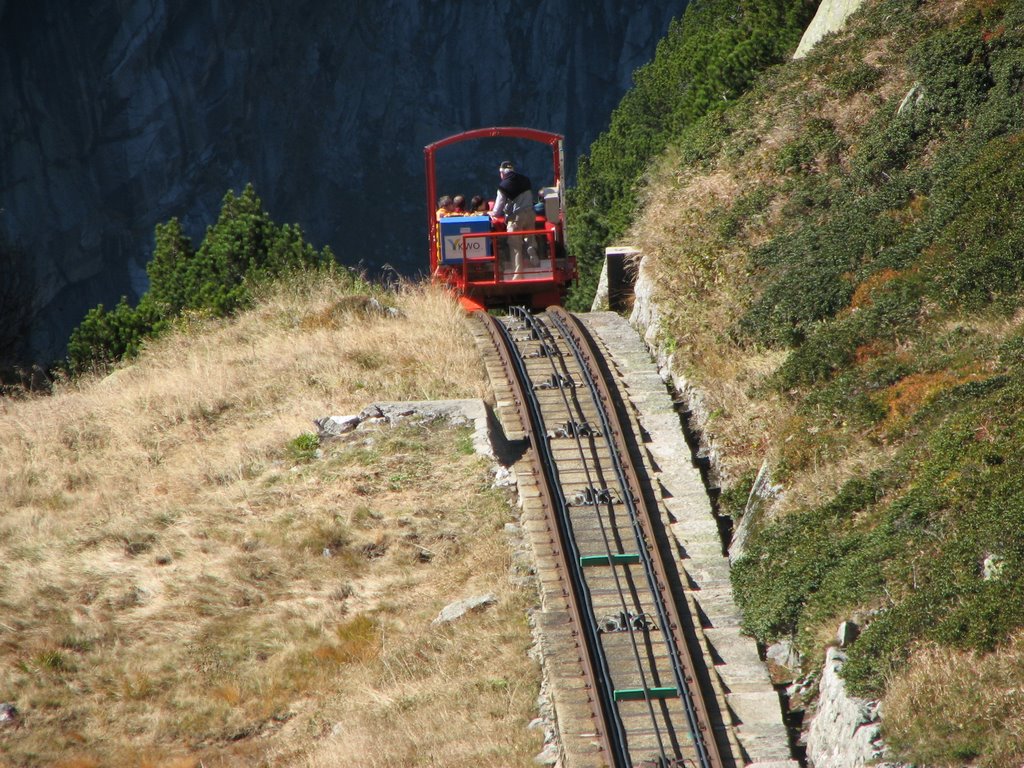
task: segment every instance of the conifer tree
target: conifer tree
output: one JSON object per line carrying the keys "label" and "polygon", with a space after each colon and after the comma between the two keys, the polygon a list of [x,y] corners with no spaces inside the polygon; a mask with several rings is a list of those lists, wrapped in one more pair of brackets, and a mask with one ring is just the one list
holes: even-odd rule
{"label": "conifer tree", "polygon": [[68,366],[74,373],[105,366],[124,357],[137,354],[145,338],[161,333],[172,320],[186,310],[204,311],[216,316],[227,315],[249,303],[253,285],[279,277],[293,270],[331,267],[336,263],[329,248],[318,251],[305,241],[297,225],[276,225],[265,210],[252,185],[248,184],[239,196],[229,190],[224,197],[218,220],[208,228],[199,249],[195,250],[176,218],[156,227],[154,255],[147,265],[150,287],[133,308],[124,296],[112,311],[100,305],[89,311],[83,321],[72,333],[68,348]]}
{"label": "conifer tree", "polygon": [[150,282],[148,295],[155,304],[162,307],[167,314],[176,314],[189,304],[188,287],[183,278],[191,262],[196,256],[190,239],[183,234],[180,223],[176,217],[163,224],[157,224],[155,228],[155,245],[154,254],[146,269]]}

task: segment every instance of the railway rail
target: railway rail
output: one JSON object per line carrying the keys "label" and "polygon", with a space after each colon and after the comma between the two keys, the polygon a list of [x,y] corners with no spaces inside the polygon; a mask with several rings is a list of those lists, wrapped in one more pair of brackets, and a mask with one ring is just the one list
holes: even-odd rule
{"label": "railway rail", "polygon": [[721,708],[708,683],[707,659],[693,633],[699,622],[673,592],[677,580],[672,563],[666,564],[648,488],[619,392],[586,328],[567,311],[555,306],[540,315],[514,308],[504,319],[479,313],[500,360],[531,451],[540,502],[544,509],[550,545],[577,651],[577,659],[598,749],[594,763],[626,768],[723,768],[735,765],[722,721]]}

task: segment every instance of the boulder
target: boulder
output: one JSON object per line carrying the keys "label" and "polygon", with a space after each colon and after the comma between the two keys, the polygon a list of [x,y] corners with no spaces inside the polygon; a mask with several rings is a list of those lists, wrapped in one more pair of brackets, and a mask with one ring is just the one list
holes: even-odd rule
{"label": "boulder", "polygon": [[805,57],[816,44],[828,34],[841,30],[845,25],[847,20],[862,4],[864,0],[822,0],[813,19],[806,29],[792,58],[797,59]]}
{"label": "boulder", "polygon": [[347,416],[332,416],[315,419],[313,423],[315,424],[318,430],[318,436],[321,441],[324,441],[339,437],[344,434],[353,430],[358,426],[361,420],[359,416],[349,415]]}
{"label": "boulder", "polygon": [[796,679],[800,673],[802,659],[794,644],[791,640],[785,639],[772,644],[766,650],[766,662],[773,684],[789,683]]}
{"label": "boulder", "polygon": [[860,634],[860,628],[854,621],[845,621],[840,624],[837,633],[837,641],[841,647],[846,647],[853,643]]}
{"label": "boulder", "polygon": [[484,608],[489,605],[497,603],[497,597],[492,593],[480,595],[459,600],[446,606],[431,623],[435,626],[453,622],[461,618],[469,612]]}
{"label": "boulder", "polygon": [[819,695],[816,710],[807,733],[807,763],[813,768],[860,768],[874,763],[886,753],[881,739],[880,712],[877,702],[853,697],[848,694],[840,672],[846,660],[846,654],[841,650],[833,647],[828,649],[819,684]]}

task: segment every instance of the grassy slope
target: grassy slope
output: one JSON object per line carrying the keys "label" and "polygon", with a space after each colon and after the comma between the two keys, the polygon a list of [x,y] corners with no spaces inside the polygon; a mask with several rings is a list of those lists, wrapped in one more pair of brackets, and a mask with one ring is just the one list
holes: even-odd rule
{"label": "grassy slope", "polygon": [[663,338],[677,368],[706,392],[712,416],[708,431],[721,450],[729,483],[724,500],[739,514],[754,472],[765,458],[785,491],[755,535],[734,577],[750,631],[764,641],[793,633],[813,661],[841,619],[856,617],[868,626],[851,651],[845,674],[857,693],[887,696],[886,733],[892,743],[914,761],[1006,765],[1024,759],[1024,708],[1016,672],[958,728],[952,665],[930,664],[939,648],[968,664],[1003,669],[1021,668],[1018,638],[1024,625],[1024,489],[1019,470],[1024,454],[1024,227],[1024,9],[1010,0],[869,0],[845,32],[824,41],[807,59],[771,69],[749,95],[684,130],[651,170],[641,213],[630,237],[650,259],[667,319]]}
{"label": "grassy slope", "polygon": [[[525,617],[533,596],[509,585],[504,523],[516,519],[505,492],[491,489],[487,463],[474,454],[464,429],[409,427],[366,432],[324,446],[322,459],[308,456],[312,418],[356,412],[373,400],[482,396],[486,382],[459,308],[439,292],[412,290],[394,297],[405,317],[367,315],[342,281],[292,284],[234,320],[194,323],[151,344],[135,362],[108,378],[63,385],[50,397],[0,401],[0,699],[13,702],[22,714],[21,729],[0,729],[0,766],[274,766],[507,765],[528,763],[540,748],[540,735],[524,727],[535,714],[538,675],[526,652],[532,641]],[[491,591],[499,595],[499,605],[444,629],[429,626],[441,607],[456,598]]]}
{"label": "grassy slope", "polygon": [[671,24],[652,61],[634,73],[634,85],[611,116],[608,129],[593,143],[588,156],[581,157],[575,187],[569,190],[568,244],[578,263],[580,275],[569,296],[568,305],[573,310],[588,310],[600,275],[605,246],[622,236],[634,216],[641,179],[649,162],[663,151],[674,135],[712,109],[744,92],[762,69],[784,60],[788,52],[796,45],[817,4],[816,0],[700,0],[688,4],[683,14]]}

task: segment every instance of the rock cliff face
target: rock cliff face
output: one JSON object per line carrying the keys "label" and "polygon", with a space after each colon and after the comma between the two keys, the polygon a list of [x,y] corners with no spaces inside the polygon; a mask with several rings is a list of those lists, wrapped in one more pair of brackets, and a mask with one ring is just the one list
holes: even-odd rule
{"label": "rock cliff face", "polygon": [[[176,215],[197,243],[213,221],[226,191],[252,181],[275,221],[299,223],[315,246],[329,244],[342,262],[378,267],[387,263],[407,275],[420,268],[426,251],[422,146],[457,131],[489,125],[526,125],[566,134],[569,167],[606,125],[610,113],[630,84],[632,71],[650,59],[671,18],[683,12],[685,0],[661,4],[616,0],[534,0],[477,4],[439,0],[378,0],[373,3],[333,3],[324,1],[181,4],[157,0],[13,3],[0,0],[0,234],[18,245],[31,259],[38,317],[30,344],[38,360],[62,355],[68,333],[92,305],[136,297],[147,287],[144,266],[151,253],[153,226]],[[496,160],[515,155],[538,168],[535,185],[545,184],[543,158],[516,147],[496,147],[484,157],[454,156],[465,174],[451,179],[452,192],[491,192]]]}
{"label": "rock cliff face", "polygon": [[797,59],[805,57],[816,44],[825,36],[842,29],[850,15],[857,11],[863,3],[863,0],[822,0],[814,17],[803,35],[793,58]]}

